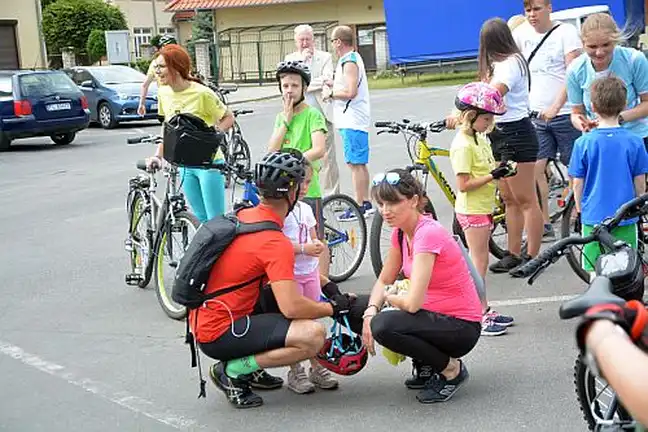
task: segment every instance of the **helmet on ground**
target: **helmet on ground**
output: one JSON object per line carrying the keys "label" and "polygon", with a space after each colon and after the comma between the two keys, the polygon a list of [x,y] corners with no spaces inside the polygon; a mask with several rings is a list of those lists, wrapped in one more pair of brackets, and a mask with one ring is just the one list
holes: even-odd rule
{"label": "helmet on ground", "polygon": [[257,188],[261,190],[263,195],[270,198],[281,198],[286,197],[291,188],[298,187],[305,176],[305,172],[303,160],[303,156],[296,150],[289,151],[276,151],[268,153],[255,166],[255,183]]}
{"label": "helmet on ground", "polygon": [[504,99],[500,92],[494,87],[488,84],[481,82],[474,82],[466,85],[460,89],[455,99],[455,107],[461,111],[473,109],[481,113],[488,113],[498,115],[503,115],[506,111],[506,107],[504,103]]}
{"label": "helmet on ground", "polygon": [[296,60],[294,61],[282,61],[277,65],[276,76],[277,81],[281,81],[280,80],[281,75],[288,73],[297,74],[301,76],[305,84],[305,87],[309,86],[311,81],[311,74],[309,66],[302,61]]}
{"label": "helmet on ground", "polygon": [[334,373],[347,376],[356,374],[364,368],[368,360],[368,353],[366,348],[362,342],[360,336],[355,336],[342,332],[337,334],[334,332],[326,341],[316,357],[317,361],[325,368]]}
{"label": "helmet on ground", "polygon": [[164,34],[166,35],[161,36],[156,46],[159,48],[163,47],[170,44],[177,44],[177,40],[174,36],[169,34]]}

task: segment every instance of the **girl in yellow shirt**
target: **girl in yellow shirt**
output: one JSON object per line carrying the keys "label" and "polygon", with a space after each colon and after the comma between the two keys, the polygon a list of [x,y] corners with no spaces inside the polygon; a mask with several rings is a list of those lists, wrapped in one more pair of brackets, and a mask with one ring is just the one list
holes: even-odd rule
{"label": "girl in yellow shirt", "polygon": [[[199,83],[197,79],[190,76],[191,62],[189,55],[184,48],[178,45],[166,45],[160,51],[155,64],[155,71],[162,85],[158,91],[158,111],[167,120],[179,113],[188,113],[198,116],[208,124],[222,130],[228,130],[234,124],[234,116],[211,89]],[[225,212],[225,194],[224,177],[218,169],[189,168],[182,168],[180,172],[182,179],[185,194],[193,211],[200,222],[204,222]],[[148,160],[149,166],[155,165],[160,166],[163,152],[163,143],[156,150],[156,155]],[[219,149],[215,161],[224,159]]]}

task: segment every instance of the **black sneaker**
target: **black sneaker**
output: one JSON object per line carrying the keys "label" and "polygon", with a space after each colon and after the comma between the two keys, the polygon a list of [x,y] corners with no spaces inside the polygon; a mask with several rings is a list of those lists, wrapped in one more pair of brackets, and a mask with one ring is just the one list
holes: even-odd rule
{"label": "black sneaker", "polygon": [[419,361],[412,360],[412,377],[408,378],[405,382],[405,386],[409,389],[420,389],[424,388],[425,383],[434,375],[433,371],[431,367],[426,365],[422,365]]}
{"label": "black sneaker", "polygon": [[522,256],[520,264],[514,268],[510,270],[509,269],[509,274],[511,277],[518,278],[524,277],[524,274],[520,272],[520,267],[530,261],[532,258],[530,255],[526,254],[522,255]]}
{"label": "black sneaker", "polygon": [[262,406],[263,402],[262,398],[254,393],[250,389],[250,384],[247,380],[239,378],[231,378],[225,374],[226,363],[222,362],[218,362],[209,368],[209,375],[215,386],[225,394],[228,401],[235,407],[239,409],[244,409]]}
{"label": "black sneaker", "polygon": [[417,396],[417,400],[421,403],[428,404],[439,402],[444,402],[450,399],[463,384],[468,380],[469,376],[468,372],[463,362],[461,360],[460,374],[452,380],[447,380],[442,374],[436,374],[426,382],[425,387],[421,390]]}
{"label": "black sneaker", "polygon": [[240,378],[247,380],[253,389],[262,390],[270,390],[282,388],[284,381],[282,378],[273,376],[271,375],[263,369],[261,369],[250,374],[243,375]]}
{"label": "black sneaker", "polygon": [[504,257],[495,263],[489,266],[489,270],[494,273],[504,273],[508,272],[516,267],[522,263],[522,259],[520,257],[513,255],[507,251]]}

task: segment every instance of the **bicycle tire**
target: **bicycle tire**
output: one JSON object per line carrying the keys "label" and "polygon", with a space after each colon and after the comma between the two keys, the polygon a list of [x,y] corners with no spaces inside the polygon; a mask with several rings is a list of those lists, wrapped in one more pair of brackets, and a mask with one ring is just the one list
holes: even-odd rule
{"label": "bicycle tire", "polygon": [[[580,354],[575,361],[574,370],[574,382],[577,400],[581,411],[590,431],[594,431],[597,425],[591,408],[594,402],[589,396],[596,393],[595,384],[595,377],[590,373],[589,368],[583,361]],[[634,421],[628,413],[624,407],[619,403],[616,413],[621,421]]]}
{"label": "bicycle tire", "polygon": [[[171,220],[167,219],[161,228],[156,242],[155,253],[155,273],[156,293],[160,306],[167,316],[175,320],[183,320],[187,315],[187,309],[184,307],[174,307],[175,303],[171,298],[171,291],[172,287],[166,287],[163,280],[164,276],[161,271],[165,254],[164,248],[166,245],[165,241]],[[184,220],[190,223],[197,230],[200,224],[196,216],[188,211],[182,211],[175,213],[176,221]]]}
{"label": "bicycle tire", "polygon": [[[138,228],[139,224],[143,221],[146,214],[150,215],[150,210],[146,210],[146,192],[142,190],[136,190],[131,195],[127,203],[127,209],[129,217],[129,238],[132,239],[134,235],[139,233]],[[147,287],[150,282],[153,268],[152,264],[153,256],[152,238],[149,227],[145,231],[147,237],[146,242],[148,246],[148,252],[142,263],[144,271],[143,270],[142,279],[138,280],[137,286],[143,289]],[[129,254],[130,258],[131,274],[135,274],[137,256],[136,249],[133,247]],[[134,209],[138,208],[138,201],[143,201],[145,206],[145,211],[136,216]]]}
{"label": "bicycle tire", "polygon": [[[239,133],[234,135],[235,143],[233,147],[234,153],[233,151],[232,159],[234,164],[238,164],[243,163],[246,172],[251,169],[251,154],[250,147],[241,134],[239,129]],[[245,184],[245,179],[235,177],[236,183],[241,186]]]}
{"label": "bicycle tire", "polygon": [[[376,212],[373,218],[370,233],[370,240],[369,245],[371,262],[374,273],[376,277],[379,277],[381,270],[382,272],[383,260],[380,245],[381,234],[383,227],[383,219],[379,212]],[[436,211],[431,201],[429,199],[424,208],[424,214],[429,214],[436,220],[438,220]]]}
{"label": "bicycle tire", "polygon": [[[590,273],[583,269],[580,261],[575,253],[575,247],[569,247],[565,253],[569,265],[579,278],[586,283],[589,283],[590,278],[589,274]],[[561,226],[561,237],[564,238],[569,237],[572,233],[572,226],[571,222],[572,218],[572,214],[575,210],[575,202],[572,196],[566,204],[562,215]]]}
{"label": "bicycle tire", "polygon": [[[359,224],[362,238],[359,253],[356,254],[356,258],[352,261],[351,265],[343,272],[336,274],[329,271],[328,278],[333,282],[338,283],[346,280],[352,276],[358,269],[363,261],[367,245],[367,228],[365,218],[363,217],[361,209],[354,199],[344,194],[334,194],[324,198],[322,202],[322,212],[326,214],[324,211],[329,204],[336,201],[342,203],[344,208],[353,208],[358,216],[357,220]],[[334,257],[334,249],[329,247],[331,262]],[[326,235],[327,228],[325,222],[325,239]]]}

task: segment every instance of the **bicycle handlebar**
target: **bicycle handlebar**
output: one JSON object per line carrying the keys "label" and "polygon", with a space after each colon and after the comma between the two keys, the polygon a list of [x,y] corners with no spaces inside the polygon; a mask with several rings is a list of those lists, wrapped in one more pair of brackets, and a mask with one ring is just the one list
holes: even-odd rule
{"label": "bicycle handlebar", "polygon": [[445,120],[428,123],[411,123],[409,119],[404,119],[403,122],[389,122],[381,121],[373,123],[375,127],[384,130],[378,131],[378,134],[385,133],[394,133],[407,132],[407,131],[419,134],[425,132],[439,133],[446,129],[446,124]]}
{"label": "bicycle handlebar", "polygon": [[254,110],[250,109],[243,109],[239,110],[234,110],[232,111],[234,116],[236,117],[240,115],[250,114],[254,113]]}
{"label": "bicycle handlebar", "polygon": [[578,245],[583,245],[594,241],[598,241],[608,248],[613,249],[619,244],[615,238],[609,233],[618,226],[621,221],[643,215],[648,213],[648,192],[626,203],[619,208],[613,217],[605,220],[602,223],[595,226],[591,234],[585,237],[580,237],[577,235],[562,239],[555,243],[536,257],[520,267],[518,271],[522,277],[531,277],[527,283],[532,284],[535,279],[544,268],[556,261],[564,254],[564,250],[569,246]]}
{"label": "bicycle handlebar", "polygon": [[145,143],[157,144],[162,141],[162,137],[158,135],[143,135],[145,136],[141,136],[127,139],[127,144],[132,145],[134,144]]}

